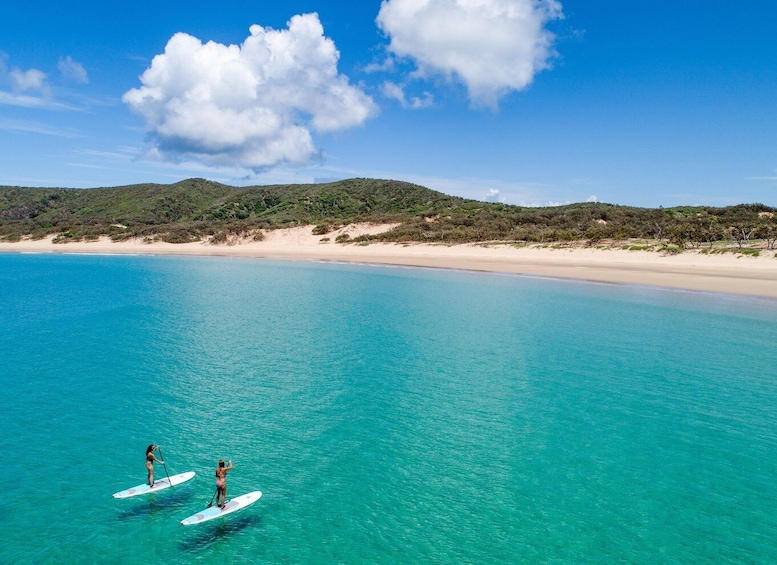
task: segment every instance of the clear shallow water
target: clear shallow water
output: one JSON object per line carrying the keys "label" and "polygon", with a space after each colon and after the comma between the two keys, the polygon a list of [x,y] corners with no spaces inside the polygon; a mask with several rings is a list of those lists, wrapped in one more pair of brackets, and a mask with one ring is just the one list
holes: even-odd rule
{"label": "clear shallow water", "polygon": [[[0,562],[331,563],[777,563],[777,301],[456,272],[212,258],[0,255],[0,446],[7,460],[5,512],[0,513]],[[261,489],[263,498],[249,509],[221,520],[188,529],[178,523],[211,500],[216,460],[231,457],[230,496]],[[193,469],[198,475],[191,483],[146,497],[115,501],[110,494],[144,481],[143,452],[148,443],[160,442],[171,474]]]}

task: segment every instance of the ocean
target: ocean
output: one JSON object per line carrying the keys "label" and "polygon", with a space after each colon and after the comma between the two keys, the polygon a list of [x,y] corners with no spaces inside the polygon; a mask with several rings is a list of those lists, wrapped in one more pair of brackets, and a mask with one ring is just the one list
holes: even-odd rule
{"label": "ocean", "polygon": [[[0,447],[6,458],[6,496],[0,518],[0,563],[689,563],[776,563],[777,555],[777,300],[471,272],[230,258],[0,254]],[[179,521],[203,508],[213,496],[215,466],[220,458],[234,461],[228,476],[228,497],[260,489],[263,497],[248,509],[205,524],[185,528]],[[193,481],[151,495],[116,501],[111,494],[145,481],[144,453],[149,443],[160,443],[169,474],[196,471]],[[166,476],[164,466],[156,465],[156,479]]]}

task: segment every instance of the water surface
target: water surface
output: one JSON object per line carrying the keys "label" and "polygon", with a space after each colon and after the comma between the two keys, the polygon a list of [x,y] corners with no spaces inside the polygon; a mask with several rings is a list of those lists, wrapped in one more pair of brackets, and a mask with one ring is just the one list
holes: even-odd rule
{"label": "water surface", "polygon": [[[0,446],[9,464],[6,511],[0,514],[0,562],[246,563],[777,563],[777,409],[777,302],[752,298],[449,271],[235,259],[43,255],[0,255]],[[265,495],[248,510],[188,529],[178,522],[206,505],[213,493],[213,471],[219,458],[232,458],[229,495],[260,489]],[[171,474],[194,469],[198,477],[185,485],[145,497],[115,501],[110,494],[145,480],[144,449],[151,442],[160,443]]]}

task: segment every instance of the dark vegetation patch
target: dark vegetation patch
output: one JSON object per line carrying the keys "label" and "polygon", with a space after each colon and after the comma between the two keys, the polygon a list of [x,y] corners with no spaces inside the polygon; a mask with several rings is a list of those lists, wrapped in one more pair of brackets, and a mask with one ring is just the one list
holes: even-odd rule
{"label": "dark vegetation patch", "polygon": [[497,241],[524,244],[561,244],[582,242],[593,247],[603,242],[641,240],[636,249],[653,249],[671,252],[692,248],[713,250],[725,243],[735,249],[748,249],[755,244],[773,250],[777,239],[777,209],[760,204],[743,204],[723,208],[698,206],[650,209],[599,203],[582,203],[553,207],[531,208],[452,197],[408,182],[373,179],[352,179],[324,184],[233,187],[201,179],[191,179],[170,185],[149,184],[90,189],[0,187],[0,240],[17,241],[24,237],[40,238],[54,236],[57,243],[94,240],[105,235],[116,241],[138,238],[148,241],[228,243],[236,238],[262,238],[261,231],[311,224],[316,235],[325,235],[354,222],[397,223],[397,227],[385,233],[351,238],[339,236],[334,241],[364,243],[373,242],[438,243],[449,244]]}

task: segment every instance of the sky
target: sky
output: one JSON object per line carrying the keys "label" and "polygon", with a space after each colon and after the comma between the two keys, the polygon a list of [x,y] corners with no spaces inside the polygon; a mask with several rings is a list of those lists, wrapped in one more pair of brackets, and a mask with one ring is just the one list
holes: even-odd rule
{"label": "sky", "polygon": [[775,0],[689,2],[601,0],[297,0],[81,1],[3,0],[0,4],[0,185],[90,188],[145,183],[171,183],[196,176],[235,186],[323,182],[359,177],[403,180],[456,196],[528,206],[544,206],[590,201],[645,207],[755,203],[777,206],[777,8]]}

